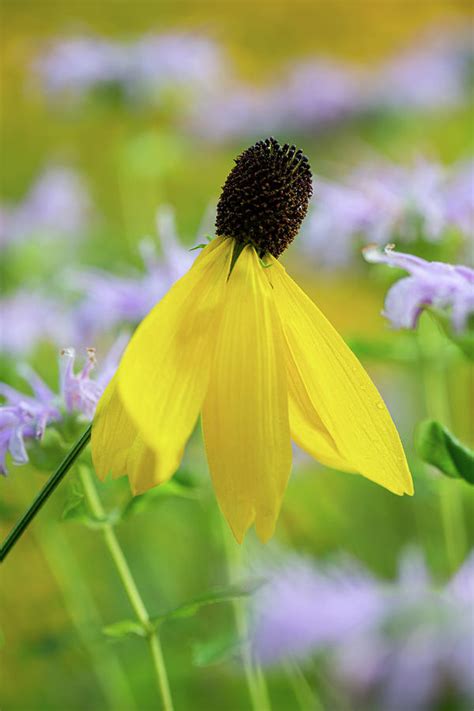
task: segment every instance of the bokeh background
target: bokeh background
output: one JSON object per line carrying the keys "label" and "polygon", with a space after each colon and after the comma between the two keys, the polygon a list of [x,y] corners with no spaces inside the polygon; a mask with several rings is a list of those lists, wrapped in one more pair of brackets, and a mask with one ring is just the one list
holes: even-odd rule
{"label": "bokeh background", "polygon": [[[247,632],[262,658],[272,709],[472,709],[472,638],[463,616],[469,597],[469,555],[474,538],[472,490],[463,482],[446,479],[415,456],[413,434],[418,422],[428,416],[442,420],[462,441],[472,444],[469,369],[463,353],[424,315],[416,331],[394,330],[381,315],[386,290],[401,274],[363,262],[361,246],[395,242],[398,249],[430,259],[467,264],[472,253],[473,186],[471,89],[474,68],[469,1],[348,0],[251,2],[45,2],[3,0],[0,73],[2,78],[0,196],[1,299],[0,303],[1,381],[26,393],[25,363],[58,392],[60,348],[75,347],[80,366],[90,345],[97,349],[98,370],[119,334],[127,334],[194,259],[188,249],[212,235],[215,204],[234,157],[255,140],[271,135],[304,148],[315,174],[315,194],[301,236],[284,257],[284,263],[360,356],[380,389],[401,432],[415,480],[415,497],[400,499],[361,478],[326,470],[298,452],[274,541],[262,548],[251,532],[240,552],[225,529],[210,486],[199,430],[190,443],[175,483],[142,499],[115,528],[150,612],[157,615],[234,580],[267,580],[242,603],[251,620]],[[2,704],[4,711],[160,708],[145,643],[135,635],[112,639],[102,628],[133,616],[99,532],[85,517],[77,477],[73,471],[1,568]],[[161,634],[176,709],[250,709],[232,603],[222,602],[162,623]],[[1,532],[5,535],[62,456],[56,439],[27,443],[29,461],[18,467],[7,454],[8,476],[0,481]],[[119,481],[98,488],[108,511],[121,511],[130,499],[127,482]],[[372,598],[388,596],[400,616],[381,632]],[[84,413],[70,412],[57,426],[65,440],[84,427]],[[433,615],[421,615],[436,597]]]}

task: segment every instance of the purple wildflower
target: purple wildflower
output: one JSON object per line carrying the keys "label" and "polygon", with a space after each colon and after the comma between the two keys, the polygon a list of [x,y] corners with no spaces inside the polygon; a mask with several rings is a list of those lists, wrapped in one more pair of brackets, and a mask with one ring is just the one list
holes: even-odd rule
{"label": "purple wildflower", "polygon": [[429,262],[413,255],[396,252],[389,246],[383,252],[371,246],[364,249],[364,258],[370,263],[383,263],[409,272],[410,276],[401,279],[388,291],[385,302],[384,313],[395,328],[415,328],[421,311],[429,306],[440,309],[451,309],[451,322],[455,330],[459,332],[466,328],[469,315],[474,312],[474,271],[466,266],[435,262]]}
{"label": "purple wildflower", "polygon": [[307,218],[303,226],[300,244],[305,253],[320,265],[333,268],[346,266],[351,263],[361,239],[381,245],[391,241],[411,242],[420,239],[430,242],[439,242],[447,230],[455,226],[463,230],[468,227],[474,213],[472,181],[469,185],[469,166],[448,170],[439,164],[419,158],[413,165],[407,167],[380,161],[362,165],[350,173],[343,183],[318,180]]}
{"label": "purple wildflower", "polygon": [[359,74],[349,67],[329,60],[318,59],[300,63],[288,68],[283,77],[272,86],[261,89],[235,81],[228,81],[226,85],[220,85],[197,98],[192,107],[187,122],[191,130],[213,141],[222,141],[238,136],[250,136],[285,130],[308,131],[340,120],[357,110],[361,90]]}
{"label": "purple wildflower", "polygon": [[35,68],[47,94],[53,96],[62,93],[67,93],[73,97],[78,98],[98,85],[122,81],[126,75],[126,65],[125,56],[120,44],[96,37],[72,37],[50,43],[50,48],[38,58],[35,64]]}
{"label": "purple wildflower", "polygon": [[47,426],[54,422],[61,422],[65,412],[79,414],[88,420],[92,419],[98,401],[106,386],[116,369],[127,338],[122,335],[112,347],[97,376],[93,381],[90,376],[95,364],[95,349],[88,349],[86,363],[79,373],[74,372],[75,353],[73,349],[64,349],[61,354],[59,394],[54,393],[35,372],[25,365],[21,370],[21,374],[30,386],[33,394],[28,396],[4,383],[0,383],[0,394],[6,402],[0,406],[0,473],[6,475],[6,456],[9,452],[15,465],[19,465],[28,462],[26,447],[27,440],[41,440]]}
{"label": "purple wildflower", "polygon": [[33,185],[23,201],[19,204],[13,206],[5,205],[0,208],[0,247],[13,243],[18,243],[33,236],[48,239],[62,237],[76,237],[87,227],[91,214],[91,202],[87,191],[80,177],[70,169],[58,166],[48,168]]}
{"label": "purple wildflower", "polygon": [[0,406],[0,472],[3,476],[7,474],[5,458],[8,451],[11,456],[14,464],[20,465],[28,461],[25,443],[26,439],[41,439],[47,426],[52,422],[60,420],[61,416],[53,393],[37,374],[24,368],[23,374],[25,379],[29,384],[33,392],[33,396],[26,395],[3,383],[0,383],[0,394],[5,400],[5,404]]}
{"label": "purple wildflower", "polygon": [[0,300],[0,352],[13,356],[29,353],[40,343],[49,341],[57,345],[70,341],[73,336],[73,331],[67,308],[64,304],[39,292],[23,289]]}
{"label": "purple wildflower", "polygon": [[211,40],[190,34],[146,35],[134,42],[119,42],[97,37],[73,37],[54,42],[36,61],[35,68],[46,93],[51,97],[69,98],[76,102],[95,89],[112,85],[119,86],[127,98],[145,100],[160,99],[163,89],[185,88],[189,87],[195,90],[205,87],[216,81],[222,70],[223,62],[220,52]]}
{"label": "purple wildflower", "polygon": [[72,281],[75,287],[81,290],[85,295],[78,305],[74,319],[79,335],[78,340],[83,343],[85,339],[94,340],[98,334],[112,329],[121,323],[135,323],[141,320],[155,304],[168,291],[172,284],[188,270],[195,257],[189,250],[181,245],[177,236],[174,215],[169,207],[161,207],[157,214],[157,231],[162,253],[158,257],[154,242],[150,240],[144,241],[141,246],[142,255],[146,271],[143,275],[122,277],[97,269],[80,272],[72,275]]}
{"label": "purple wildflower", "polygon": [[296,558],[266,574],[267,581],[257,592],[253,601],[252,618],[252,639],[255,653],[264,664],[274,664],[290,657],[302,658],[314,652],[343,641],[347,641],[361,629],[365,630],[376,624],[384,610],[384,598],[373,578],[354,563],[348,562],[342,566],[329,566],[320,569],[308,560]]}
{"label": "purple wildflower", "polygon": [[335,653],[334,661],[337,676],[345,685],[353,700],[359,699],[354,708],[365,708],[369,705],[389,711],[397,711],[401,708],[413,711],[428,711],[439,706],[447,697],[470,704],[474,699],[474,683],[472,675],[474,620],[474,556],[470,557],[450,582],[443,588],[436,588],[430,579],[421,556],[412,553],[402,559],[402,569],[397,582],[387,586],[390,602],[388,615],[379,628],[339,646]]}
{"label": "purple wildflower", "polygon": [[470,160],[460,164],[458,168],[453,174],[446,187],[446,210],[448,221],[470,238],[471,242],[474,241],[474,161]]}
{"label": "purple wildflower", "polygon": [[435,32],[431,31],[425,38],[418,39],[414,47],[410,47],[384,64],[373,76],[369,93],[372,106],[404,110],[425,110],[447,108],[458,105],[467,99],[466,89],[468,66],[468,57],[471,40],[467,33],[455,29],[447,32],[445,30]]}

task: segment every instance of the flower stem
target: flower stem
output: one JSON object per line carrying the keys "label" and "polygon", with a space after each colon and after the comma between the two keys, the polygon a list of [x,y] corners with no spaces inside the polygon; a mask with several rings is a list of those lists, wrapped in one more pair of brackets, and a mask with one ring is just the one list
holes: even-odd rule
{"label": "flower stem", "polygon": [[106,521],[106,513],[103,507],[89,470],[87,466],[80,466],[79,472],[87,502],[93,516],[104,522],[101,529],[103,533],[106,545],[115,565],[132,607],[139,621],[147,632],[147,637],[161,697],[164,711],[173,711],[173,706],[169,683],[158,633],[150,624],[150,618],[138,589],[112,525]]}
{"label": "flower stem", "polygon": [[[241,641],[242,645],[241,655],[248,689],[252,705],[253,711],[272,711],[264,675],[260,666],[253,657],[248,637],[248,627],[245,609],[243,600],[235,599],[233,603],[235,620],[237,632]],[[238,567],[238,561],[239,551],[236,544],[230,536],[223,520],[222,523],[229,580],[232,584],[236,576],[236,570]]]}
{"label": "flower stem", "polygon": [[0,549],[0,562],[2,562],[6,556],[24,532],[33,519],[57,487],[90,440],[92,425],[89,425],[80,438],[68,453],[65,458],[38,494],[30,506],[6,537]]}
{"label": "flower stem", "polygon": [[121,709],[133,711],[137,708],[127,676],[120,660],[116,655],[112,645],[102,644],[97,640],[95,630],[103,628],[104,624],[94,599],[66,536],[58,535],[57,526],[42,522],[34,528],[34,532],[57,585],[78,637],[90,657],[92,668],[104,698],[110,711]]}
{"label": "flower stem", "polygon": [[[451,415],[444,349],[445,342],[439,331],[439,327],[432,318],[424,321],[420,320],[421,331],[418,338],[422,359],[422,367],[427,413],[451,430]],[[446,555],[451,572],[456,570],[464,558],[467,548],[462,497],[462,493],[459,488],[459,482],[443,478],[439,485],[439,504],[444,533],[446,549]]]}

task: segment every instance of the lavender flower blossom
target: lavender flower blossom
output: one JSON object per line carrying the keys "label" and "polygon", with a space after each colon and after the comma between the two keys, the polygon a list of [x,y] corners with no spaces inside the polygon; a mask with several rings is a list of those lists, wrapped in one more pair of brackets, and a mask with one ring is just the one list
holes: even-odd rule
{"label": "lavender flower blossom", "polygon": [[254,597],[252,613],[252,639],[254,652],[263,664],[275,664],[287,658],[302,658],[331,645],[348,640],[351,636],[376,625],[384,611],[384,597],[373,578],[354,563],[348,562],[341,567],[331,566],[319,570],[311,561],[296,557],[287,564],[266,572],[267,581]]}
{"label": "lavender flower blossom", "polygon": [[95,379],[91,379],[90,375],[96,364],[94,349],[87,349],[87,361],[79,373],[74,373],[75,354],[74,349],[65,349],[61,352],[59,394],[54,393],[35,372],[25,365],[21,370],[22,375],[31,388],[33,395],[27,395],[11,387],[4,383],[0,383],[0,394],[5,400],[5,404],[0,405],[0,474],[7,475],[6,456],[9,452],[15,465],[25,464],[28,460],[26,445],[27,440],[41,440],[48,425],[62,420],[65,413],[78,413],[87,420],[92,420],[97,403],[107,384],[117,368],[120,356],[126,343],[127,337],[121,336],[111,349]]}
{"label": "lavender flower blossom", "polygon": [[438,262],[428,262],[412,255],[396,252],[389,246],[383,252],[375,247],[367,247],[364,251],[365,260],[372,263],[382,263],[408,271],[410,276],[401,279],[388,291],[383,312],[395,328],[415,329],[420,313],[425,307],[432,306],[439,309],[450,309],[452,325],[457,332],[463,331],[467,326],[468,318],[474,311],[474,270],[462,265],[454,265]]}
{"label": "lavender flower blossom", "polygon": [[455,168],[450,171],[436,163],[419,158],[414,165],[407,167],[379,161],[373,164],[363,165],[351,172],[343,183],[334,183],[324,180],[317,181],[314,195],[299,243],[305,254],[320,265],[330,268],[349,266],[362,239],[381,245],[391,241],[411,242],[417,239],[433,242],[439,242],[449,228],[466,228],[474,212],[473,190],[469,191],[469,172],[467,167]]}
{"label": "lavender flower blossom", "polygon": [[409,570],[405,570],[408,557],[403,558],[399,580],[386,588],[390,598],[390,611],[380,628],[336,648],[334,658],[335,674],[346,687],[355,703],[355,709],[374,705],[387,711],[397,711],[401,708],[413,711],[428,711],[439,706],[448,698],[464,702],[467,708],[474,701],[474,682],[472,674],[472,641],[474,633],[474,555],[470,557],[444,589],[433,586],[420,555],[413,556],[413,552],[408,555]]}
{"label": "lavender flower blossom", "polygon": [[23,289],[0,300],[0,352],[12,356],[19,356],[31,352],[39,343],[48,342],[58,345],[65,342],[70,342],[73,337],[73,325],[69,317],[67,308],[59,301],[36,291],[30,291]]}
{"label": "lavender flower blossom", "polygon": [[192,105],[186,122],[191,131],[212,141],[222,141],[238,136],[252,136],[285,130],[306,131],[339,121],[357,110],[360,102],[361,84],[359,73],[351,68],[333,61],[318,59],[297,64],[289,68],[282,79],[270,87],[260,89],[235,81],[229,81],[226,86],[216,86],[214,91],[201,94]]}
{"label": "lavender flower blossom", "polygon": [[89,195],[82,181],[77,174],[68,168],[56,166],[48,168],[33,185],[23,202],[15,206],[6,205],[0,206],[0,248],[12,243],[18,243],[34,236],[44,240],[61,237],[78,237],[88,224],[91,216],[91,203]]}
{"label": "lavender flower blossom", "polygon": [[448,108],[459,105],[467,99],[466,92],[469,53],[472,53],[472,42],[468,33],[455,29],[450,31],[443,30],[431,31],[424,39],[418,40],[414,47],[410,47],[381,66],[374,74],[369,92],[369,102],[374,106],[402,110],[424,110]]}
{"label": "lavender flower blossom", "polygon": [[29,396],[19,392],[4,383],[0,383],[0,394],[6,401],[6,405],[0,405],[0,474],[7,475],[5,459],[8,451],[11,456],[14,464],[23,464],[27,462],[28,458],[25,445],[25,440],[34,438],[41,439],[48,424],[59,420],[61,416],[56,403],[55,395],[41,379],[33,372],[25,370],[24,375],[33,392],[33,396]]}
{"label": "lavender flower blossom", "polygon": [[470,243],[474,242],[474,160],[461,163],[448,182],[446,189],[446,211],[448,221],[458,228],[459,230],[470,238]]}
{"label": "lavender flower blossom", "polygon": [[77,331],[76,341],[82,342],[86,340],[94,341],[99,334],[110,330],[122,323],[136,323],[142,319],[154,305],[168,291],[172,284],[188,270],[195,257],[189,250],[181,245],[177,235],[174,215],[170,208],[163,206],[157,213],[156,224],[162,255],[157,256],[155,245],[150,239],[142,243],[141,250],[146,272],[142,275],[120,277],[101,270],[89,270],[72,274],[69,281],[86,295],[79,303],[73,318]]}
{"label": "lavender flower blossom", "polygon": [[53,98],[68,98],[77,103],[93,90],[109,86],[117,86],[121,88],[125,97],[132,100],[160,100],[163,89],[190,88],[196,91],[215,82],[223,70],[224,62],[220,52],[211,40],[190,34],[147,35],[134,42],[119,42],[97,37],[73,37],[52,43],[48,51],[41,55],[35,63],[35,69],[47,95]]}
{"label": "lavender flower blossom", "polygon": [[469,558],[455,576],[443,587],[433,585],[420,552],[411,549],[401,559],[398,579],[391,582],[377,580],[359,565],[346,560],[343,564],[319,565],[297,557],[268,573],[266,583],[254,594],[251,633],[252,648],[262,663],[270,666],[294,657],[307,662],[313,653],[326,654],[329,674],[337,684],[343,686],[354,709],[381,708],[387,711],[430,711],[444,701],[446,692],[457,701],[462,699],[468,707],[474,699],[474,680],[472,674],[472,642],[474,631],[474,554]]}

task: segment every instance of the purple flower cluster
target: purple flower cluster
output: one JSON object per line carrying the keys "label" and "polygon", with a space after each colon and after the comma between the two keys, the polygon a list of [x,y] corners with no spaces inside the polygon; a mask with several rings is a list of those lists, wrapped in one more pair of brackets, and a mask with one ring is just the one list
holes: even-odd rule
{"label": "purple flower cluster", "polygon": [[116,342],[109,353],[95,379],[91,379],[90,375],[95,365],[95,349],[87,349],[87,361],[79,373],[74,373],[75,354],[74,349],[63,349],[60,358],[60,372],[59,393],[54,393],[35,372],[25,366],[21,369],[21,373],[32,390],[32,395],[28,395],[0,382],[0,394],[6,402],[0,406],[0,474],[7,475],[6,456],[8,452],[14,464],[21,465],[28,461],[26,446],[27,440],[41,440],[48,425],[61,421],[65,413],[76,413],[88,420],[92,419],[98,400],[117,367],[119,359],[127,340],[123,335]]}
{"label": "purple flower cluster", "polygon": [[13,356],[24,356],[32,351],[38,343],[50,342],[58,346],[66,342],[75,342],[74,325],[68,308],[61,301],[34,290],[23,288],[10,295],[6,296],[0,300],[0,352]]}
{"label": "purple flower cluster", "polygon": [[350,173],[344,182],[338,183],[320,179],[316,182],[314,196],[298,243],[306,256],[321,266],[335,268],[349,266],[356,253],[356,249],[361,242],[369,242],[381,245],[394,241],[408,243],[418,239],[430,242],[440,241],[447,231],[453,229],[459,231],[467,238],[474,239],[474,188],[473,177],[474,163],[465,163],[448,169],[436,163],[421,159],[408,167],[381,161],[362,165]]}
{"label": "purple flower cluster", "polygon": [[0,204],[0,249],[7,245],[17,243],[33,237],[48,240],[52,238],[80,236],[89,223],[91,216],[91,200],[84,184],[78,175],[68,168],[56,166],[48,168],[35,182],[23,201],[16,205]]}
{"label": "purple flower cluster", "polygon": [[191,131],[212,141],[265,134],[284,130],[311,131],[352,116],[379,109],[424,110],[457,105],[465,101],[472,49],[469,36],[461,29],[438,28],[374,70],[359,69],[322,57],[310,58],[282,69],[280,78],[271,85],[261,88],[240,81],[216,44],[208,38],[188,33],[148,34],[132,42],[114,41],[96,36],[76,36],[55,41],[36,59],[35,68],[46,94],[53,98],[69,98],[76,102],[97,88],[115,86],[131,101],[161,101],[167,91],[191,91],[192,101],[185,106],[185,123]]}
{"label": "purple flower cluster", "polygon": [[474,270],[462,265],[454,265],[438,262],[429,262],[413,255],[396,252],[389,246],[382,251],[372,246],[364,249],[364,256],[367,261],[373,263],[383,263],[409,272],[410,276],[400,279],[388,291],[383,312],[395,328],[403,328],[412,329],[416,327],[419,316],[423,309],[430,306],[437,309],[449,309],[453,328],[458,332],[463,331],[468,325],[469,316],[474,313]]}
{"label": "purple flower cluster", "polygon": [[[100,269],[71,270],[64,282],[65,291],[79,292],[77,303],[71,305],[72,298],[61,299],[48,296],[36,290],[22,289],[0,300],[0,352],[13,356],[29,354],[39,343],[49,342],[59,347],[66,342],[82,348],[89,343],[96,343],[104,336],[122,325],[138,323],[179,278],[188,270],[196,255],[181,243],[177,234],[174,214],[169,206],[163,206],[158,210],[156,218],[159,252],[155,241],[150,238],[142,242],[141,251],[145,268],[144,272],[121,277]],[[209,227],[210,215],[206,214],[198,230],[199,238]]]}
{"label": "purple flower cluster", "polygon": [[468,703],[474,701],[474,679],[472,673],[472,641],[474,633],[474,556],[470,557],[454,577],[443,587],[433,586],[420,554],[413,550],[402,558],[398,580],[391,582],[381,582],[353,562],[318,566],[307,560],[297,558],[270,572],[266,582],[254,597],[251,631],[254,651],[263,664],[276,664],[290,658],[307,660],[315,653],[326,652],[332,677],[345,686],[355,708],[382,708],[388,710],[427,711],[437,706],[447,692]]}
{"label": "purple flower cluster", "polygon": [[285,131],[307,131],[339,121],[358,110],[362,78],[361,73],[352,68],[334,61],[320,59],[304,62],[290,67],[276,85],[260,89],[234,81],[228,81],[227,87],[214,86],[211,91],[198,95],[186,119],[186,125],[193,133],[212,141],[223,141],[239,136],[254,136]]}
{"label": "purple flower cluster", "polygon": [[122,277],[97,269],[73,273],[70,278],[70,284],[80,290],[83,296],[72,316],[80,341],[94,341],[100,334],[111,330],[124,323],[134,324],[140,321],[154,305],[189,268],[196,256],[181,244],[177,235],[174,214],[168,206],[162,206],[157,213],[156,221],[158,238],[161,251],[158,257],[155,242],[149,239],[141,243],[141,251],[146,272],[138,275]]}
{"label": "purple flower cluster", "polygon": [[240,82],[235,76],[227,76],[224,84],[214,84],[211,91],[198,94],[187,118],[187,125],[192,131],[209,140],[220,141],[245,136],[253,136],[284,131],[312,131],[326,127],[347,118],[383,109],[410,111],[439,109],[459,105],[467,100],[470,60],[472,45],[468,33],[458,29],[449,30],[441,29],[417,40],[415,47],[409,47],[391,60],[372,70],[357,68],[323,58],[309,59],[283,70],[277,81],[268,87],[260,88]]}
{"label": "purple flower cluster", "polygon": [[442,31],[431,31],[414,46],[410,46],[377,69],[373,77],[369,91],[369,102],[372,106],[403,111],[410,110],[438,110],[459,105],[465,100],[470,57],[472,53],[472,42],[467,31],[448,30]]}
{"label": "purple flower cluster", "polygon": [[46,94],[52,98],[65,97],[78,101],[90,92],[98,88],[110,86],[119,86],[126,97],[135,100],[161,99],[163,90],[179,88],[198,90],[216,82],[222,70],[224,63],[220,52],[211,40],[195,35],[182,33],[178,34],[146,35],[134,42],[121,42],[93,36],[78,36],[52,42],[50,46],[36,61],[35,68]]}

